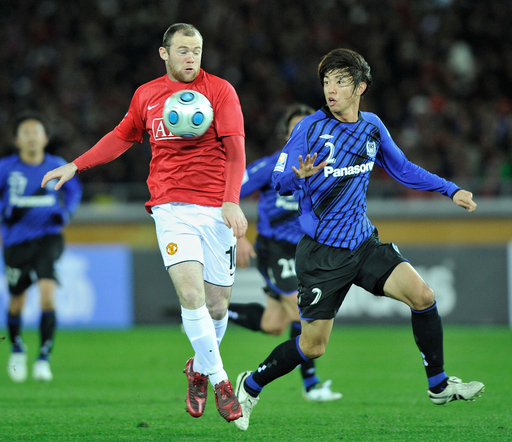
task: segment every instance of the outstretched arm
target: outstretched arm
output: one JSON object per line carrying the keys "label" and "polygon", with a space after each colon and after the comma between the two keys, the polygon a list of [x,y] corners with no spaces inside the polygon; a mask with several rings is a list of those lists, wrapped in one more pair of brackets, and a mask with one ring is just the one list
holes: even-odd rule
{"label": "outstretched arm", "polygon": [[107,163],[118,157],[133,145],[133,141],[127,141],[120,138],[112,131],[107,134],[101,139],[90,149],[72,162],[51,171],[46,174],[40,186],[43,187],[52,179],[59,178],[59,182],[55,185],[55,190],[60,189],[63,184],[71,179],[77,172],[81,172],[98,165]]}

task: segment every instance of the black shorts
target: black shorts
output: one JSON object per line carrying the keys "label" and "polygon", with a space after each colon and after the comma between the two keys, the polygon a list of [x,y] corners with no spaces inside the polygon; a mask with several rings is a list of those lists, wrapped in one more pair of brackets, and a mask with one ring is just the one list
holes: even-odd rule
{"label": "black shorts", "polygon": [[264,290],[270,296],[275,299],[279,300],[280,295],[288,295],[297,291],[298,283],[295,268],[295,257],[296,245],[285,241],[278,241],[259,235],[256,240],[255,247],[257,255],[257,263],[258,269],[265,280],[267,285]]}
{"label": "black shorts", "polygon": [[299,300],[298,304],[302,319],[306,320],[321,319],[331,319],[335,317],[350,287],[354,284],[377,296],[384,296],[383,287],[386,280],[396,266],[405,260],[394,244],[380,242],[376,228],[371,236],[356,249],[352,251],[348,249],[328,246],[318,243],[306,234],[297,244],[296,263],[299,285]]}
{"label": "black shorts", "polygon": [[44,279],[53,279],[57,280],[55,268],[55,263],[62,254],[64,247],[64,241],[62,235],[58,234],[56,235],[49,235],[4,248],[4,259],[9,292],[14,296],[22,294],[34,282],[32,278],[32,273],[35,273],[37,280]]}

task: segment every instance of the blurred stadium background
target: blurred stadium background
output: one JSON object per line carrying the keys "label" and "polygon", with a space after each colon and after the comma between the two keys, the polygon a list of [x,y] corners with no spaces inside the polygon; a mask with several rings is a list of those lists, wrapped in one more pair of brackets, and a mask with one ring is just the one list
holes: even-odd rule
{"label": "blurred stadium background", "polygon": [[[362,103],[363,109],[377,113],[388,127],[394,139],[412,161],[472,191],[479,208],[469,215],[442,196],[413,191],[394,182],[382,169],[373,171],[369,193],[369,214],[384,241],[394,241],[436,291],[444,323],[492,325],[512,324],[512,73],[512,3],[469,0],[242,0],[235,2],[227,0],[74,0],[1,0],[0,11],[0,156],[12,152],[10,119],[19,109],[36,108],[48,117],[53,135],[48,151],[72,161],[115,127],[127,110],[131,96],[139,85],[165,73],[158,51],[165,28],[176,21],[196,24],[204,38],[203,68],[230,81],[239,94],[245,118],[248,163],[283,147],[275,128],[287,105],[300,101],[319,108],[324,100],[315,71],[321,56],[336,47],[348,47],[363,54],[372,68],[374,84]],[[144,209],[150,150],[147,138],[113,162],[79,175],[85,187],[84,202],[66,232],[69,247],[62,261],[62,284],[58,296],[60,324],[71,327],[130,327],[135,324],[161,324],[179,321],[179,305],[157,250],[153,222]],[[407,323],[409,314],[399,305],[358,292],[348,297],[338,319],[347,323]],[[238,272],[233,297],[238,300],[263,299],[258,273],[251,269]],[[257,195],[242,203],[251,224],[248,236],[254,239]],[[4,325],[7,297],[4,280],[0,289],[0,324]],[[37,303],[34,294],[25,315],[27,322],[36,321]]]}

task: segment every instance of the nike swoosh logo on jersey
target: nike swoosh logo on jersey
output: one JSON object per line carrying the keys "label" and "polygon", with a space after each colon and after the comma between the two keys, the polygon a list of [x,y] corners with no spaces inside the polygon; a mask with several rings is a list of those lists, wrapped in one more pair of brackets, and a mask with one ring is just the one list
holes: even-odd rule
{"label": "nike swoosh logo on jersey", "polygon": [[159,103],[156,104],[152,106],[148,105],[148,110],[150,110],[159,105]]}

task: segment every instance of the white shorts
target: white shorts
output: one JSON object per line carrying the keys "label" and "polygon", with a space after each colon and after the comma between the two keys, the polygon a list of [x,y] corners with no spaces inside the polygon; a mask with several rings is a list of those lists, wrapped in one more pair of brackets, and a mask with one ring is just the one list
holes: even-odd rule
{"label": "white shorts", "polygon": [[155,222],[157,239],[165,267],[188,261],[197,261],[203,265],[204,280],[212,284],[222,286],[233,286],[236,263],[236,239],[233,235],[233,231],[224,224],[220,207],[210,207],[184,203],[167,203],[152,207],[152,216]]}

